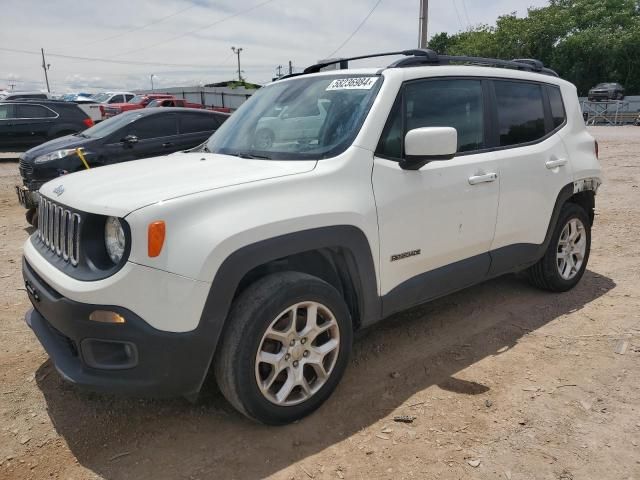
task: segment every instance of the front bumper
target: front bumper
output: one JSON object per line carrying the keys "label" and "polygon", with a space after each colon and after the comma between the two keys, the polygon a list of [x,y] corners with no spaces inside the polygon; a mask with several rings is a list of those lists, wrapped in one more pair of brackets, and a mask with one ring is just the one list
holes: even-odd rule
{"label": "front bumper", "polygon": [[18,201],[20,205],[27,209],[38,208],[39,195],[37,191],[32,191],[27,187],[23,185],[16,185],[15,187]]}
{"label": "front bumper", "polygon": [[[52,288],[23,259],[23,274],[27,291],[34,308],[26,314],[26,320],[51,358],[56,368],[65,380],[94,391],[157,397],[180,396],[192,396],[198,392],[209,368],[214,347],[210,339],[199,329],[184,333],[174,333],[157,330],[132,312],[122,307],[98,305],[77,302],[64,297]],[[89,320],[89,315],[96,310],[114,311],[126,319],[126,323],[112,324]]]}

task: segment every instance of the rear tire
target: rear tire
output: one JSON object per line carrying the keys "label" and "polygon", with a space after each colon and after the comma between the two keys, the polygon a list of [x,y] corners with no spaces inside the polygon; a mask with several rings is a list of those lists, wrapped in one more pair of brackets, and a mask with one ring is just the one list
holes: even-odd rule
{"label": "rear tire", "polygon": [[583,275],[587,265],[590,252],[591,236],[591,225],[589,217],[586,211],[578,205],[573,203],[566,203],[562,209],[549,244],[544,256],[534,265],[527,270],[529,281],[538,288],[554,292],[563,292],[571,289],[579,282]]}
{"label": "rear tire", "polygon": [[280,425],[295,421],[313,412],[329,397],[339,382],[346,368],[352,345],[352,324],[349,311],[342,297],[336,289],[319,278],[296,272],[283,272],[269,275],[253,283],[235,300],[227,321],[228,326],[219,344],[214,361],[214,373],[221,392],[236,409],[251,419],[267,424]]}

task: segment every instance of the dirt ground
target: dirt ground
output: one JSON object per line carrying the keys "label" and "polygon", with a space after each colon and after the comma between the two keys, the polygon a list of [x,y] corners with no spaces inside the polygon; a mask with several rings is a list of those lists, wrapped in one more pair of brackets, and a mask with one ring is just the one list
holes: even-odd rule
{"label": "dirt ground", "polygon": [[[600,155],[607,179],[598,196],[591,258],[584,279],[573,291],[558,295],[537,291],[516,275],[497,279],[393,317],[359,336],[348,372],[332,398],[313,416],[280,429],[253,424],[230,408],[212,385],[200,401],[125,399],[82,392],[62,381],[22,317],[30,305],[23,287],[20,270],[21,245],[30,234],[12,188],[18,179],[16,161],[0,162],[0,465],[0,479],[53,478],[76,479],[344,479],[640,479],[640,127],[599,127],[591,130],[600,142]],[[412,424],[393,422],[396,415],[415,416]]]}

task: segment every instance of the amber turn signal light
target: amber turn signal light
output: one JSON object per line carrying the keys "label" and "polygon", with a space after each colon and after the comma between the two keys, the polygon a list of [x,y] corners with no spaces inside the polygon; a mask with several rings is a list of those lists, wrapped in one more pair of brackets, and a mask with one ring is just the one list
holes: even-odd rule
{"label": "amber turn signal light", "polygon": [[90,314],[89,318],[90,320],[105,323],[112,323],[121,324],[126,322],[125,318],[119,314],[115,312],[102,310],[95,310]]}
{"label": "amber turn signal light", "polygon": [[160,255],[164,243],[166,230],[165,223],[164,221],[156,221],[149,224],[148,229],[148,257],[156,257]]}

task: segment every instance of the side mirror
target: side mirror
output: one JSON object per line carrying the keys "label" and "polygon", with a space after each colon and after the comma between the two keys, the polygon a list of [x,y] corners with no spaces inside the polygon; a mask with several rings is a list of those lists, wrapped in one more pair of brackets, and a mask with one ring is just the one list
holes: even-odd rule
{"label": "side mirror", "polygon": [[138,143],[138,137],[134,135],[128,135],[122,139],[122,142],[128,145],[133,145],[137,143]]}
{"label": "side mirror", "polygon": [[403,169],[412,170],[416,170],[428,163],[432,161],[439,161],[452,159],[455,155],[457,151],[457,129],[450,127],[423,127],[410,130],[405,137],[405,158],[401,161],[400,165]]}

